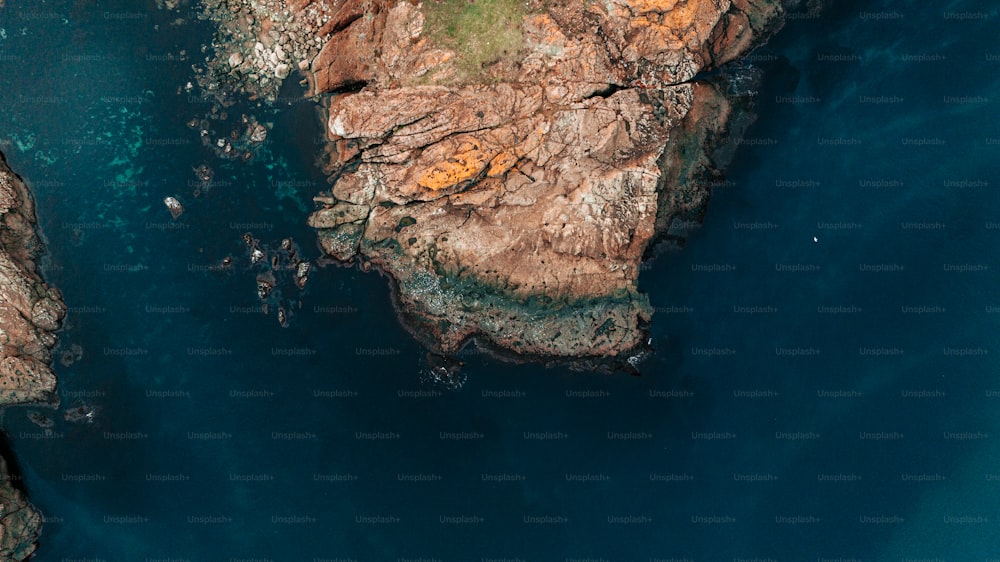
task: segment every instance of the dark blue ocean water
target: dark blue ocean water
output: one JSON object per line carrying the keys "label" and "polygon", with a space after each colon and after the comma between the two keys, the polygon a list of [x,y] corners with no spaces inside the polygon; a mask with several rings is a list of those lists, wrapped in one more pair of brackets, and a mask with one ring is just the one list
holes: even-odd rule
{"label": "dark blue ocean water", "polygon": [[[475,354],[466,357],[467,385],[444,392],[419,382],[422,351],[396,322],[383,278],[337,267],[316,270],[303,294],[284,287],[293,315],[289,329],[254,311],[256,291],[240,236],[248,228],[269,245],[291,235],[309,260],[319,256],[304,220],[322,181],[312,164],[315,128],[309,103],[281,102],[275,111],[237,106],[276,124],[262,154],[244,166],[216,159],[184,122],[207,111],[207,104],[183,90],[211,30],[182,12],[158,12],[150,1],[10,2],[0,12],[0,149],[33,187],[51,259],[46,276],[63,290],[70,311],[61,346],[81,345],[82,359],[57,368],[63,407],[85,402],[100,408],[93,425],[57,421],[48,435],[15,407],[2,417],[32,500],[48,518],[36,560],[150,561],[482,559],[559,560],[984,560],[1000,558],[997,333],[1000,311],[993,247],[1000,243],[998,84],[1000,51],[993,42],[998,10],[984,2],[834,2],[820,18],[795,19],[753,60],[765,71],[756,122],[711,203],[706,219],[681,252],[660,257],[643,272],[641,284],[659,310],[652,327],[657,352],[637,378],[503,364]],[[193,166],[212,165],[217,184],[196,198]],[[169,194],[182,199],[188,211],[174,224],[160,201]],[[230,272],[208,270],[229,254],[238,262]]]}

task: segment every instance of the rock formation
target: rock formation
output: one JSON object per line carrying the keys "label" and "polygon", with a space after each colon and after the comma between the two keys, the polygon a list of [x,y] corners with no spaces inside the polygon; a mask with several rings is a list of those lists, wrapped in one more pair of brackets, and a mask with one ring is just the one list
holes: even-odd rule
{"label": "rock formation", "polygon": [[0,400],[0,407],[16,404],[54,401],[56,380],[50,369],[51,349],[56,343],[55,331],[59,329],[66,310],[59,291],[46,285],[37,270],[35,260],[43,249],[35,228],[34,202],[24,183],[8,167],[4,158],[0,154],[0,280]]}
{"label": "rock formation", "polygon": [[0,456],[0,511],[0,559],[7,561],[19,561],[27,559],[36,549],[36,544],[42,524],[42,518],[38,512],[26,499],[22,491],[14,487],[11,482],[12,476],[8,469],[7,462]]}
{"label": "rock formation", "polygon": [[[726,141],[732,104],[712,81],[699,80],[699,73],[737,59],[780,26],[783,12],[779,0],[628,0],[549,2],[426,0],[273,0],[261,2],[228,1],[228,10],[269,29],[281,28],[304,44],[323,43],[317,55],[293,46],[304,58],[289,61],[304,72],[312,95],[324,97],[329,148],[325,165],[334,182],[331,190],[314,198],[320,207],[308,220],[318,230],[321,249],[338,260],[374,266],[392,277],[401,315],[411,331],[440,353],[455,353],[469,339],[528,358],[630,357],[642,346],[652,311],[646,296],[636,290],[639,266],[654,240],[676,221],[698,215],[709,195],[708,181],[716,172],[711,152]],[[273,43],[282,44],[282,33],[269,33]]]}
{"label": "rock formation", "polygon": [[[66,310],[58,290],[47,286],[37,271],[36,260],[43,247],[36,232],[33,200],[24,183],[10,169],[0,153],[0,407],[33,402],[55,402],[56,380],[50,368],[52,348],[56,342],[55,331],[59,329]],[[41,516],[26,500],[22,492],[11,485],[12,479],[7,469],[7,463],[0,459],[0,557],[4,560],[23,560],[33,553],[41,524]]]}

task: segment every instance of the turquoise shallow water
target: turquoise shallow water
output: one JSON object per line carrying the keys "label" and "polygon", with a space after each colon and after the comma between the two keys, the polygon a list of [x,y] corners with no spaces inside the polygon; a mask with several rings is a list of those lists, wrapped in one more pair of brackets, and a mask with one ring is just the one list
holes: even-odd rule
{"label": "turquoise shallow water", "polygon": [[[1000,222],[994,165],[1000,139],[994,115],[1000,50],[992,49],[995,8],[972,2],[917,4],[838,2],[820,18],[795,20],[754,60],[765,70],[756,122],[712,201],[704,224],[679,253],[662,256],[646,268],[640,282],[659,310],[652,328],[657,352],[638,377],[608,377],[466,357],[468,383],[458,392],[443,392],[419,382],[422,352],[395,320],[383,279],[333,267],[315,271],[304,294],[282,288],[293,313],[291,328],[250,310],[257,296],[239,235],[249,228],[267,244],[292,235],[310,260],[318,255],[304,221],[310,196],[322,186],[308,155],[315,131],[307,104],[254,113],[277,123],[263,153],[248,166],[218,161],[184,124],[205,105],[182,91],[209,31],[140,2],[44,2],[30,10],[9,5],[0,12],[1,144],[13,167],[32,183],[51,255],[50,280],[63,289],[71,312],[61,341],[82,346],[83,358],[58,370],[64,405],[86,400],[100,408],[94,425],[63,422],[47,435],[13,408],[2,418],[33,500],[49,518],[36,559],[145,560],[495,559],[552,560],[744,559],[981,560],[1000,557],[996,540],[998,487],[996,332],[1000,307],[993,254]],[[206,162],[216,170],[216,186],[196,199],[193,168]],[[180,197],[188,209],[174,228],[160,201],[168,194]],[[206,271],[226,254],[238,260],[231,272]]]}

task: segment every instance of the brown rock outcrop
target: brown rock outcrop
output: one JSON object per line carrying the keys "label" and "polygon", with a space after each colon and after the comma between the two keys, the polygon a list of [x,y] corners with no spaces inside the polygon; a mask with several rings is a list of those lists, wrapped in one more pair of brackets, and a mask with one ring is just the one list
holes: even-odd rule
{"label": "brown rock outcrop", "polygon": [[41,514],[27,501],[23,492],[11,485],[12,476],[9,471],[6,461],[0,456],[0,504],[0,560],[9,561],[19,561],[28,559],[35,550],[42,522]]}
{"label": "brown rock outcrop", "polygon": [[56,380],[49,367],[51,360],[50,350],[56,343],[55,331],[59,329],[66,311],[59,291],[46,285],[37,270],[35,260],[43,248],[35,230],[34,203],[27,188],[18,176],[11,171],[0,154],[0,379],[0,380],[0,406],[36,402],[49,402],[53,400]]}
{"label": "brown rock outcrop", "polygon": [[[56,380],[49,367],[51,360],[50,350],[57,340],[54,333],[60,326],[66,311],[59,292],[45,284],[37,270],[35,261],[42,249],[40,240],[36,232],[33,200],[24,183],[10,169],[0,153],[0,407],[31,402],[54,402]],[[33,552],[41,525],[41,516],[11,484],[6,462],[0,457],[0,556],[4,560],[24,560]]]}
{"label": "brown rock outcrop", "polygon": [[[443,41],[427,28],[429,10],[459,10],[462,4],[440,0],[290,0],[285,7],[293,14],[310,10],[326,14],[320,34],[326,41],[307,73],[312,95],[340,93],[327,99],[329,152],[328,171],[337,178],[330,192],[315,198],[320,207],[309,219],[325,252],[341,261],[367,261],[395,279],[399,309],[414,333],[440,352],[454,353],[471,337],[521,355],[562,358],[627,355],[643,343],[652,308],[637,290],[638,266],[653,240],[675,217],[692,215],[707,201],[712,162],[708,155],[726,136],[730,105],[716,87],[695,80],[698,73],[739,57],[780,26],[782,10],[779,0],[627,0],[552,2],[528,1],[518,21],[519,51],[499,53],[470,77],[461,40]],[[482,37],[475,48],[489,47],[490,37]]]}
{"label": "brown rock outcrop", "polygon": [[[454,352],[472,335],[516,353],[550,357],[611,356],[629,352],[642,344],[651,306],[636,287],[639,265],[659,225],[698,209],[707,200],[708,188],[700,179],[711,165],[704,144],[724,138],[730,106],[714,87],[691,81],[701,69],[730,61],[751,47],[781,14],[776,1],[615,1],[604,3],[570,2],[528,11],[521,24],[524,46],[515,63],[501,61],[485,70],[479,83],[456,83],[450,64],[463,53],[446,53],[420,34],[423,18],[419,6],[404,2],[379,2],[375,15],[341,29],[313,62],[315,93],[367,83],[361,91],[332,98],[327,129],[334,148],[331,172],[351,162],[309,223],[318,228],[323,249],[339,259],[365,258],[398,281],[397,297],[409,323],[439,351]],[[423,75],[428,84],[414,84]]]}

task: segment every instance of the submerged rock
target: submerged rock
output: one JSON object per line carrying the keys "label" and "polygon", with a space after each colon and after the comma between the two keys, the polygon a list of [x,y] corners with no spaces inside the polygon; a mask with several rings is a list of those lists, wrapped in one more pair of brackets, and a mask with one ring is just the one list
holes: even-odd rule
{"label": "submerged rock", "polygon": [[429,352],[425,357],[420,373],[421,383],[446,390],[459,390],[467,380],[467,376],[462,370],[464,363],[458,360]]}
{"label": "submerged rock", "polygon": [[202,164],[194,169],[196,175],[201,182],[206,183],[211,182],[214,176],[214,171],[206,164]]}
{"label": "submerged rock", "polygon": [[51,429],[55,424],[54,420],[36,410],[31,410],[26,413],[29,420],[35,425],[44,429]]}

